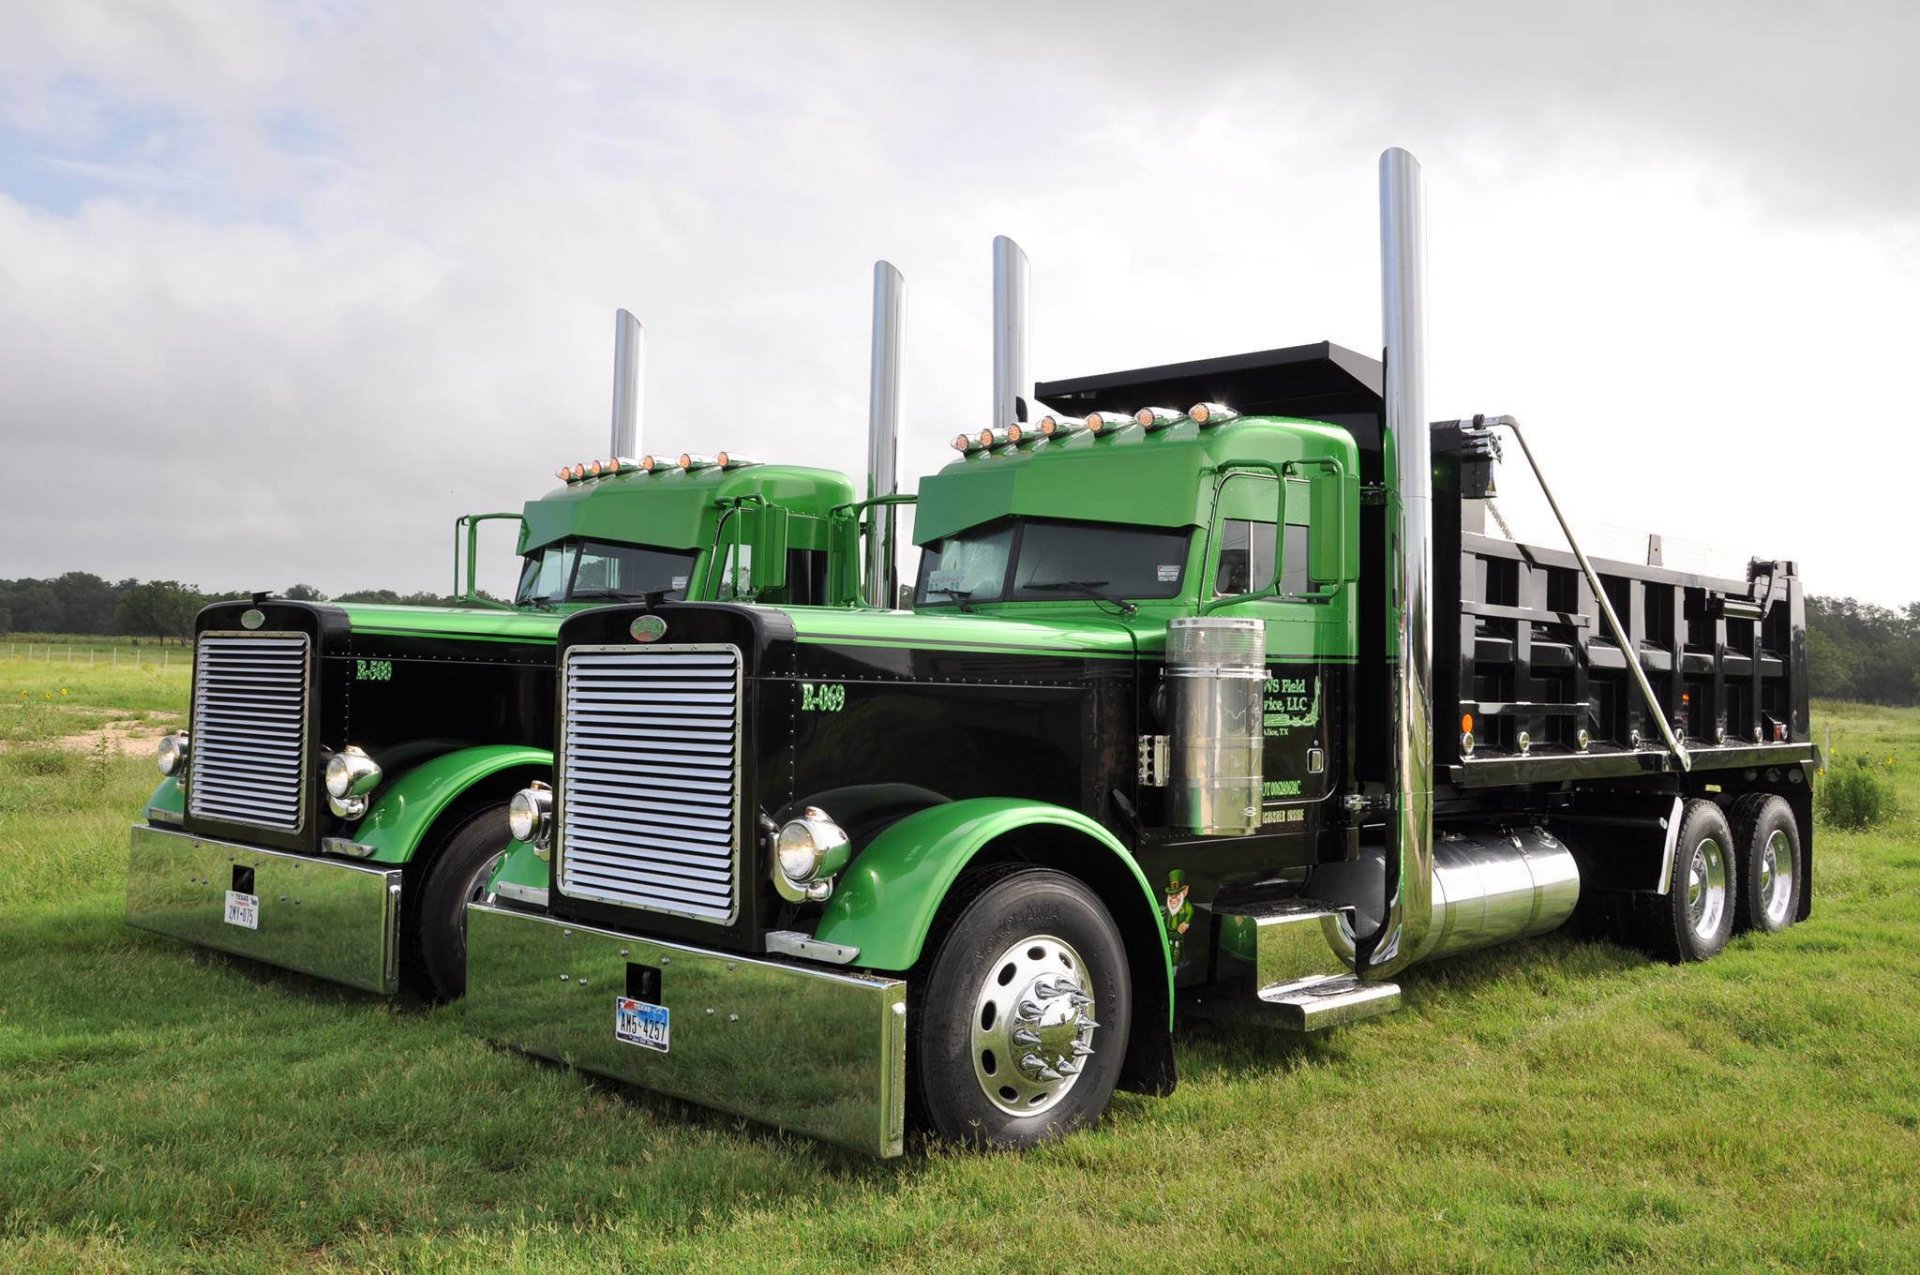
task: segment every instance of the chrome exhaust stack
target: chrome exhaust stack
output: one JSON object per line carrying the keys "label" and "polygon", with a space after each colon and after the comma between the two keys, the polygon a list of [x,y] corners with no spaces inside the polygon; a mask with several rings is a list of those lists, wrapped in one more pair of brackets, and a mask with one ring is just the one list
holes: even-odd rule
{"label": "chrome exhaust stack", "polygon": [[610,452],[613,457],[628,460],[640,457],[641,382],[644,372],[644,336],[642,326],[635,316],[625,308],[616,311],[616,341],[613,384]]}
{"label": "chrome exhaust stack", "polygon": [[[900,392],[901,343],[906,302],[906,286],[902,273],[883,259],[875,263],[870,379],[867,499],[875,500],[896,495],[898,486],[897,465]],[[865,591],[869,605],[889,609],[896,607],[898,590],[896,506],[875,504],[869,507],[866,552]]]}
{"label": "chrome exhaust stack", "polygon": [[1364,974],[1376,977],[1391,974],[1420,958],[1431,919],[1434,864],[1433,826],[1432,531],[1431,439],[1424,398],[1424,197],[1420,164],[1408,151],[1392,147],[1381,154],[1379,174],[1384,355],[1384,466],[1392,486],[1387,511],[1386,540],[1390,574],[1388,613],[1395,631],[1388,787],[1392,806],[1388,824],[1385,923],[1364,950]]}
{"label": "chrome exhaust stack", "polygon": [[994,414],[989,425],[995,430],[1002,430],[1014,423],[1027,421],[1027,403],[1033,387],[1028,372],[1027,318],[1029,273],[1028,259],[1020,247],[1007,236],[996,236],[993,243]]}

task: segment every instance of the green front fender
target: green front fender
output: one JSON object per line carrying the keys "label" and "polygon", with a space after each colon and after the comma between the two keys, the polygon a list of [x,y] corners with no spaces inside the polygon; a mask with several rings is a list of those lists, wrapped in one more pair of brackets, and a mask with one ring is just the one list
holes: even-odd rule
{"label": "green front fender", "polygon": [[[1051,804],[1012,798],[977,798],[941,804],[905,817],[877,836],[850,866],[827,906],[814,937],[826,942],[859,948],[859,966],[883,970],[907,970],[918,960],[935,917],[954,881],[983,848],[1006,834],[1042,825],[1070,830],[1107,855],[1135,883],[1157,929],[1157,950],[1164,957],[1168,951],[1163,911],[1146,878],[1128,850],[1104,828],[1083,814]],[[1169,962],[1164,969],[1171,1006],[1173,970]]]}
{"label": "green front fender", "polygon": [[[151,823],[156,813],[160,814],[165,822],[178,822],[183,815],[185,804],[185,790],[180,786],[177,776],[166,776],[150,798],[145,808],[147,818]],[[174,816],[171,820],[164,819],[168,815]]]}
{"label": "green front fender", "polygon": [[463,793],[481,781],[512,768],[552,769],[552,754],[548,750],[518,745],[487,745],[441,755],[410,770],[383,788],[366,817],[351,833],[353,841],[373,848],[368,858],[374,862],[401,863],[409,861],[439,816]]}

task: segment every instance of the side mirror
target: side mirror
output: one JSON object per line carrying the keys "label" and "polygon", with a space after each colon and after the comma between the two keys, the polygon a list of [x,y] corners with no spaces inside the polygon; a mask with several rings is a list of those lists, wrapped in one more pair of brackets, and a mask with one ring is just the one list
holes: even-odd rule
{"label": "side mirror", "polygon": [[1321,473],[1309,488],[1309,518],[1313,531],[1310,552],[1309,571],[1314,580],[1326,583],[1346,583],[1359,579],[1358,561],[1349,536],[1350,511],[1358,508],[1357,476],[1349,476],[1337,468]]}
{"label": "side mirror", "polygon": [[752,587],[757,593],[782,588],[786,583],[790,532],[789,511],[781,506],[763,505],[740,512],[752,515],[747,529],[752,547]]}

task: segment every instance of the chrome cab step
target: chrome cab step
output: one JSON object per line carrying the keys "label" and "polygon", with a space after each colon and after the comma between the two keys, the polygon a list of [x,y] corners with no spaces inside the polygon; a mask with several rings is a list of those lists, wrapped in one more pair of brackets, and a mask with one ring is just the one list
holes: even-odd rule
{"label": "chrome cab step", "polygon": [[1218,911],[1223,949],[1253,964],[1252,997],[1241,1001],[1245,1012],[1233,1016],[1258,1018],[1285,1030],[1309,1033],[1389,1012],[1400,1005],[1400,987],[1394,983],[1359,980],[1352,972],[1352,909],[1314,899],[1298,898]]}
{"label": "chrome cab step", "polygon": [[1302,980],[1293,984],[1263,987],[1258,993],[1258,999],[1278,1011],[1280,1028],[1291,1031],[1312,1032],[1387,1013],[1399,1007],[1401,994],[1398,983],[1362,981],[1349,973]]}

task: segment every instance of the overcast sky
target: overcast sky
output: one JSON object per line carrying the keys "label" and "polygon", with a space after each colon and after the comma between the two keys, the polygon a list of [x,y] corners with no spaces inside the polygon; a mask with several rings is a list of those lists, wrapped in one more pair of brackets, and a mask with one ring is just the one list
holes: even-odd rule
{"label": "overcast sky", "polygon": [[[1388,144],[1409,147],[1426,167],[1430,239],[1429,414],[1513,413],[1526,423],[1562,501],[1582,523],[1665,533],[1673,547],[1801,559],[1810,590],[1900,604],[1920,597],[1915,481],[1920,304],[1920,4],[1876,4],[854,4],[272,4],[10,0],[0,11],[0,577],[82,570],[241,588],[444,588],[456,514],[510,508],[552,486],[552,469],[607,448],[613,308],[631,307],[648,328],[645,449],[737,452],[855,470],[863,463],[871,262],[888,257],[909,279],[903,483],[946,462],[944,439],[990,422],[990,237],[1012,234],[1033,260],[1032,372],[1050,378],[1318,340],[1379,351],[1375,157]],[[1524,531],[1545,533],[1512,465],[1502,482]]]}

